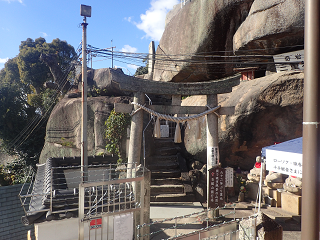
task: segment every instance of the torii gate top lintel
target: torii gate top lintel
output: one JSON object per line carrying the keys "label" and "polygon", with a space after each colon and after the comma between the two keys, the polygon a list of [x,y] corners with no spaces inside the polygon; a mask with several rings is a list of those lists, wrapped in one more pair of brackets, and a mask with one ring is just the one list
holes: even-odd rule
{"label": "torii gate top lintel", "polygon": [[113,79],[112,82],[118,85],[120,89],[124,91],[135,92],[140,92],[153,94],[164,95],[180,95],[184,96],[193,95],[206,95],[226,93],[232,91],[232,87],[239,85],[240,81],[240,73],[231,77],[226,78],[222,79],[204,82],[182,83],[154,81],[132,77],[128,78],[121,78]]}

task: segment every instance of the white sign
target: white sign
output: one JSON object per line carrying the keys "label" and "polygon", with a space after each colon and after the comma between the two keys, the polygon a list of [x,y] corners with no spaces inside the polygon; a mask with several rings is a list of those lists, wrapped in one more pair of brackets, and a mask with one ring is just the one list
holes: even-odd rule
{"label": "white sign", "polygon": [[282,151],[274,150],[270,149],[266,149],[266,170],[294,176],[302,178],[302,154],[298,153]]}
{"label": "white sign", "polygon": [[117,240],[132,240],[133,238],[133,213],[127,213],[129,214],[124,214],[115,216],[114,219],[114,239]]}
{"label": "white sign", "polygon": [[[285,53],[284,53],[273,56],[277,72],[287,71],[296,70],[304,70],[304,50],[301,50],[297,51]],[[281,63],[282,64],[277,64],[277,63]],[[286,63],[288,64],[283,64]]]}
{"label": "white sign", "polygon": [[219,151],[218,147],[208,147],[207,150],[207,166],[208,168],[206,169],[210,169],[215,166],[218,165],[219,161]]}
{"label": "white sign", "polygon": [[233,184],[234,177],[233,174],[233,168],[229,167],[228,167],[226,168],[225,169],[225,187],[233,187],[234,182]]}
{"label": "white sign", "polygon": [[162,137],[169,137],[169,125],[160,125],[161,138]]}

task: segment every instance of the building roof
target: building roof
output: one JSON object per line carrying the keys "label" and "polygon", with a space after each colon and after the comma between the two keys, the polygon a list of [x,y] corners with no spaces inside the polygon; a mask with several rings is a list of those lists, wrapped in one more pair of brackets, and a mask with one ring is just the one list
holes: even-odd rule
{"label": "building roof", "polygon": [[[37,165],[37,172],[32,182],[32,186],[26,195],[19,195],[25,209],[25,215],[21,218],[23,225],[29,225],[50,220],[54,220],[78,216],[79,186],[81,181],[80,162],[80,157],[50,158],[45,163]],[[101,182],[119,178],[120,177],[126,177],[126,173],[122,172],[127,168],[119,168],[116,163],[116,159],[109,157],[88,157],[89,166],[88,167],[88,182]],[[101,190],[99,187],[95,187],[85,192],[85,196],[102,200],[109,203],[107,209],[101,209],[98,211],[115,211],[111,202],[120,201],[130,202],[134,198],[131,193],[132,187],[127,184],[114,184]],[[106,192],[112,192],[113,199],[108,198]]]}

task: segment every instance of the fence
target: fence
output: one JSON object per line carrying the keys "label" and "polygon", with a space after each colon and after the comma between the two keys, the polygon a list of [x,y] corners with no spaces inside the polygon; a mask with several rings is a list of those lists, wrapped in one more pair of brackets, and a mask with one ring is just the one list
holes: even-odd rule
{"label": "fence", "polygon": [[[144,212],[149,212],[145,207],[144,201],[150,201],[150,196],[145,199],[145,189],[150,189],[150,186],[145,186],[144,172],[140,172],[138,176],[134,174],[135,178],[128,178],[112,180],[102,182],[86,183],[79,184],[79,211],[80,225],[79,229],[80,233],[80,239],[84,239],[85,232],[85,228],[88,227],[92,230],[92,224],[85,226],[84,222],[92,222],[93,219],[100,219],[100,225],[96,228],[100,229],[92,234],[89,230],[89,236],[94,235],[93,239],[118,239],[117,234],[122,234],[122,240],[125,234],[129,238],[141,232],[134,225],[142,224],[146,221],[149,222],[149,216],[144,216]],[[149,229],[144,229],[144,233]],[[111,238],[106,237],[111,235]],[[136,231],[134,234],[134,228]]]}
{"label": "fence", "polygon": [[226,205],[222,208],[218,208],[213,211],[229,209],[231,211],[223,211],[226,213],[212,219],[208,219],[208,210],[203,210],[203,211],[167,219],[137,226],[139,228],[150,227],[150,233],[143,235],[137,235],[136,239],[141,239],[147,237],[153,240],[163,239],[190,240],[207,240],[211,239],[224,240],[233,240],[237,239],[246,240],[255,240],[255,225],[248,224],[248,219],[251,224],[250,218],[255,224],[256,215],[245,218],[235,219],[235,205]]}
{"label": "fence", "polygon": [[[125,165],[110,164],[100,165],[92,165],[88,166],[88,181],[85,183],[81,183],[81,166],[78,165],[74,166],[70,165],[63,167],[53,167],[60,164],[49,158],[45,164],[38,165],[38,170],[36,175],[31,176],[32,180],[32,184],[28,187],[26,185],[22,187],[20,198],[25,214],[22,220],[25,225],[30,225],[34,223],[38,223],[38,232],[41,226],[48,227],[40,224],[50,220],[66,220],[64,225],[72,223],[73,219],[80,219],[79,231],[84,232],[84,222],[89,228],[85,230],[90,239],[91,230],[95,228],[101,230],[104,226],[110,233],[109,222],[103,226],[104,220],[108,221],[124,219],[124,214],[132,214],[135,224],[140,224],[145,221],[149,221],[149,212],[143,207],[145,202],[150,200],[150,172],[146,171],[144,167],[139,167],[129,168]],[[132,171],[133,178],[127,178],[127,171]],[[145,185],[145,174],[147,174],[148,181]],[[145,194],[141,194],[141,189],[145,190]],[[149,204],[145,205],[149,208]]]}

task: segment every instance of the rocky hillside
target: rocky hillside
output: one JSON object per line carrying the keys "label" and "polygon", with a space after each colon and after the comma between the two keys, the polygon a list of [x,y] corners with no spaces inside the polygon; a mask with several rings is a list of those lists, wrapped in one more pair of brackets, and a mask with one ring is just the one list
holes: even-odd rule
{"label": "rocky hillside", "polygon": [[[237,54],[274,54],[281,53],[303,48],[304,36],[304,0],[196,0],[188,2],[182,9],[179,3],[167,16],[166,27],[157,49],[156,54],[167,56],[174,59],[177,55],[182,62],[170,61],[156,61],[155,66],[154,80],[159,81],[190,82],[211,80],[232,74],[234,65],[230,64],[207,64],[208,61],[223,61],[227,59],[222,57]],[[182,60],[190,59],[193,60],[203,60],[202,64]],[[207,55],[207,57],[201,57],[201,55]],[[219,58],[213,55],[221,55]],[[166,67],[161,67],[165,64]]]}
{"label": "rocky hillside", "polygon": [[[182,61],[155,61],[154,81],[195,82],[217,79],[234,73],[234,64],[207,64],[207,61],[225,61],[225,57],[237,54],[276,54],[303,48],[304,0],[195,0],[188,2],[182,9],[179,3],[167,16],[165,30],[156,52],[158,56],[165,55],[171,57],[178,54]],[[260,154],[261,147],[302,136],[303,72],[285,72],[271,75],[245,82],[234,88],[233,92],[218,96],[221,106],[235,106],[235,114],[231,116],[222,116],[219,120],[219,134],[221,162],[226,166],[240,166],[244,169],[251,169],[254,162],[255,156]],[[48,122],[46,142],[39,162],[43,162],[48,157],[56,157],[80,155],[80,116],[81,100],[78,94],[69,94],[70,98],[64,98],[54,109]],[[88,83],[99,92],[103,92],[105,96],[88,98],[88,105],[89,118],[88,127],[88,139],[89,155],[105,152],[104,123],[112,108],[114,102],[127,102],[129,97],[120,97],[125,95],[110,81],[114,78],[129,78],[119,70],[109,69],[101,69],[96,71],[90,70],[88,76]],[[205,162],[206,158],[206,144],[205,121],[202,121],[202,136],[201,140],[196,140],[192,121],[184,132],[184,155]],[[182,105],[206,105],[204,96],[193,96],[184,100]],[[183,61],[184,59],[201,60],[201,64],[190,61]],[[203,53],[210,56],[205,58],[198,55]],[[109,97],[114,94],[119,97]],[[268,61],[273,61],[271,56]]]}
{"label": "rocky hillside", "polygon": [[[256,155],[260,155],[261,148],[275,143],[276,142],[281,142],[302,136],[302,115],[303,93],[303,86],[304,74],[301,72],[283,72],[252,80],[253,81],[242,81],[240,85],[234,87],[231,93],[218,95],[219,105],[224,106],[235,106],[235,114],[228,116],[224,115],[219,118],[219,137],[220,159],[224,166],[239,167],[247,170],[252,168],[254,164]],[[184,140],[185,154],[206,164],[206,124],[205,120],[201,122],[202,135],[201,139],[195,139],[196,123],[191,121],[185,128]],[[194,96],[183,100],[182,105],[206,106],[206,96]]]}

